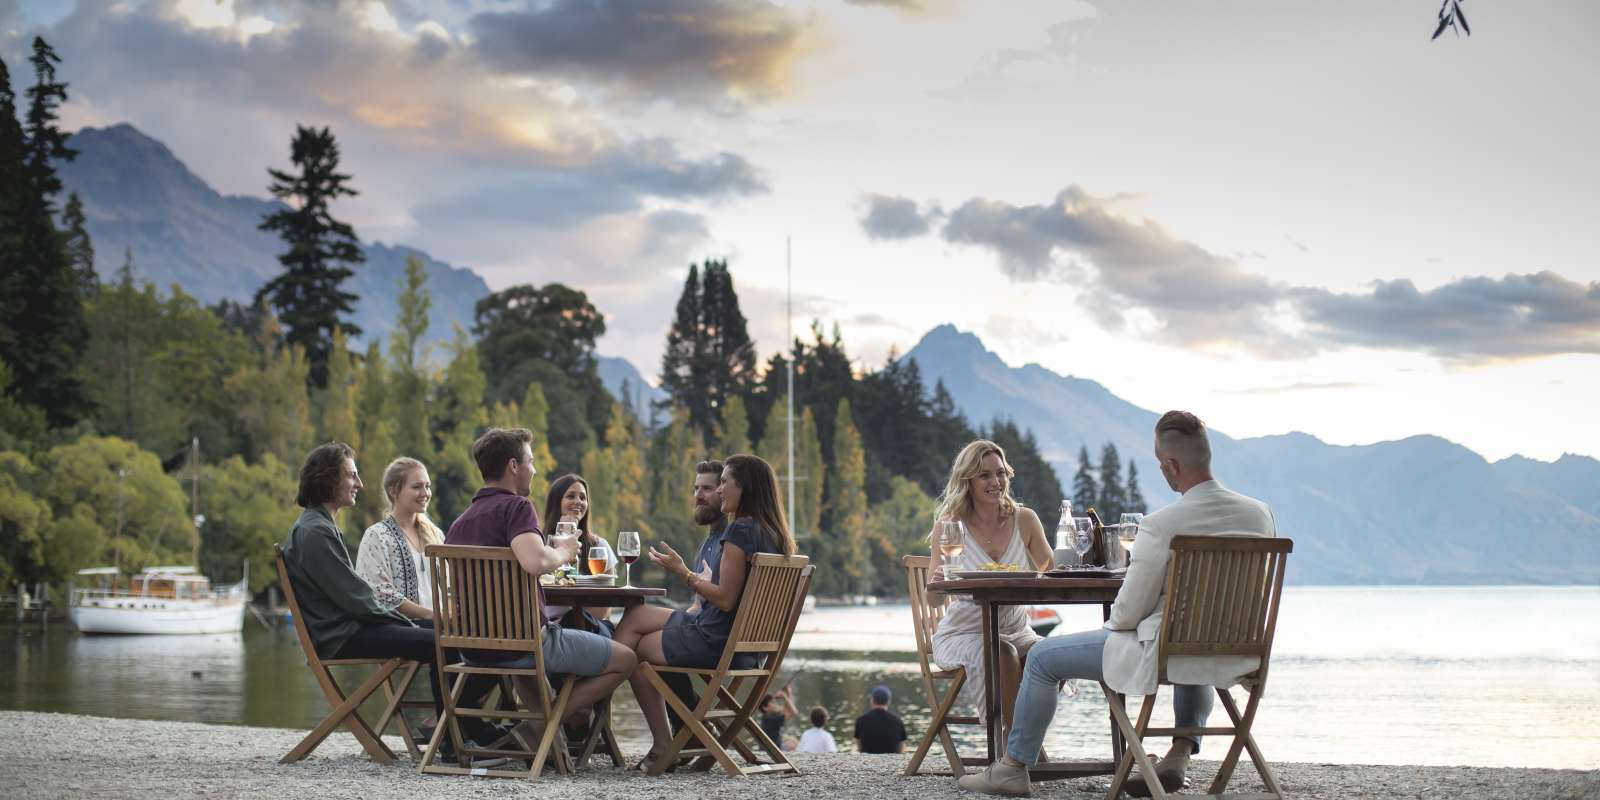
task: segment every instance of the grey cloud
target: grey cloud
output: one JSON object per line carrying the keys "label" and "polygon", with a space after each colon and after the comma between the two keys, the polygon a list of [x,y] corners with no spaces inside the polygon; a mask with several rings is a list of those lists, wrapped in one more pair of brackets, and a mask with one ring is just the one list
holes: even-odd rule
{"label": "grey cloud", "polygon": [[[1190,347],[1241,345],[1268,357],[1303,357],[1331,347],[1354,346],[1422,351],[1449,361],[1470,362],[1571,353],[1600,353],[1600,282],[1582,284],[1553,273],[1464,278],[1424,292],[1406,279],[1376,283],[1372,293],[1339,293],[1320,288],[1287,286],[1242,269],[1237,258],[1217,254],[1177,237],[1153,220],[1135,222],[1112,211],[1106,201],[1070,185],[1049,204],[1020,206],[982,198],[968,200],[951,213],[941,233],[947,241],[984,247],[995,253],[1003,273],[1017,282],[1048,280],[1076,285],[1086,310],[1097,323],[1111,331],[1126,327],[1126,310],[1144,309],[1157,319],[1154,338]],[[1302,332],[1289,333],[1273,320],[1296,315],[1306,325]]]}
{"label": "grey cloud", "polygon": [[1125,323],[1124,310],[1135,307],[1149,309],[1162,324],[1158,338],[1195,347],[1239,341],[1264,354],[1279,356],[1303,355],[1306,345],[1267,326],[1265,317],[1282,298],[1283,288],[1260,276],[1244,272],[1235,261],[1178,238],[1153,221],[1135,223],[1110,211],[1104,201],[1070,185],[1048,205],[1019,206],[982,198],[967,201],[951,213],[942,233],[947,241],[981,246],[996,252],[1003,272],[1015,281],[1052,280],[1082,284],[1084,306],[1105,328],[1118,329]]}
{"label": "grey cloud", "polygon": [[597,169],[598,173],[623,185],[646,194],[671,198],[696,197],[716,199],[737,195],[764,193],[768,188],[764,178],[746,159],[736,154],[724,152],[706,160],[694,161],[683,159],[672,141],[658,138],[632,143]]}
{"label": "grey cloud", "polygon": [[876,194],[867,194],[863,196],[867,209],[859,224],[870,239],[895,240],[917,237],[925,234],[930,230],[931,218],[937,215],[937,209],[925,215],[920,211],[915,201],[905,197]]}
{"label": "grey cloud", "polygon": [[710,104],[766,97],[778,93],[785,78],[787,62],[797,53],[803,33],[801,20],[784,9],[760,0],[656,0],[647,3],[558,0],[544,3],[530,2],[521,10],[479,13],[469,20],[479,56],[495,68],[507,71],[565,75],[639,95]]}
{"label": "grey cloud", "polygon": [[1317,337],[1342,344],[1424,351],[1453,361],[1479,361],[1530,357],[1561,353],[1600,353],[1600,280],[1586,285],[1547,271],[1532,274],[1463,278],[1423,292],[1406,279],[1378,282],[1371,294],[1343,294],[1315,288],[1295,289],[1296,307]]}

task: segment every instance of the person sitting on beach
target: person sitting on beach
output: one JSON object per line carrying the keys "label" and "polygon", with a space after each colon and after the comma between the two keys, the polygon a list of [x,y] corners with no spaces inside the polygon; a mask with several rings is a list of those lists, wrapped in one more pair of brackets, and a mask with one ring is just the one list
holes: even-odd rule
{"label": "person sitting on beach", "polygon": [[793,702],[791,687],[786,685],[775,694],[767,694],[762,697],[759,707],[760,713],[760,728],[776,744],[784,746],[783,726],[791,719],[798,715],[798,711]]}
{"label": "person sitting on beach", "polygon": [[[382,598],[353,566],[335,516],[341,509],[354,506],[359,491],[364,488],[350,446],[332,441],[310,451],[300,471],[297,503],[305,509],[288,532],[283,547],[285,571],[297,597],[305,626],[320,659],[344,659],[400,657],[429,665],[428,681],[437,719],[443,710],[435,675],[438,667],[431,620],[408,617],[397,605]],[[500,735],[483,720],[467,720],[464,732],[468,739],[488,744]],[[494,687],[493,680],[475,679],[464,685],[464,698],[473,703]]]}
{"label": "person sitting on beach", "polygon": [[431,584],[426,572],[427,562],[424,553],[426,545],[443,543],[443,533],[427,515],[432,487],[426,467],[415,458],[401,457],[391,462],[385,470],[382,483],[389,509],[383,519],[366,530],[361,540],[355,564],[357,570],[372,587],[381,604],[413,619],[433,619]]}
{"label": "person sitting on beach", "polygon": [[[597,548],[603,550],[606,563],[605,573],[614,574],[618,559],[606,539],[590,531],[589,511],[590,503],[588,482],[579,475],[568,473],[552,482],[545,499],[543,519],[575,523],[578,531],[578,556],[579,574],[593,574],[589,563],[591,551]],[[616,626],[610,619],[611,608],[550,606],[546,611],[548,616],[559,620],[563,627],[592,632],[611,639]]]}
{"label": "person sitting on beach", "polygon": [[[1036,512],[1019,504],[1011,495],[1012,472],[1003,449],[992,441],[978,439],[963,447],[952,465],[935,520],[962,522],[965,528],[963,550],[949,564],[955,570],[974,571],[995,563],[1031,570],[1047,568],[1054,557]],[[962,700],[978,707],[980,717],[988,718],[984,700],[985,672],[981,609],[967,596],[953,597],[932,638],[932,657],[943,668],[965,667],[967,678],[962,690]],[[1024,608],[1009,604],[1000,608],[998,635],[1001,641],[999,685],[1003,720],[1010,725],[1020,674],[1020,662],[1041,637],[1033,631]],[[942,576],[938,566],[944,562],[937,524],[929,536],[934,567],[929,572],[930,581]]]}
{"label": "person sitting on beach", "polygon": [[[669,573],[684,579],[696,596],[704,601],[694,613],[646,605],[634,606],[623,618],[616,633],[617,642],[634,647],[642,660],[664,665],[699,667],[715,666],[730,634],[752,555],[763,552],[795,555],[795,545],[778,498],[777,478],[769,463],[753,455],[735,455],[726,460],[717,491],[722,511],[736,518],[718,538],[718,554],[710,564],[710,575],[696,574],[676,551],[664,543],[653,544],[649,554],[652,561]],[[639,672],[629,679],[652,735],[652,748],[638,766],[645,769],[671,739],[663,701],[654,686]]]}
{"label": "person sitting on beach", "polygon": [[[1177,502],[1144,517],[1136,536],[1126,576],[1103,628],[1046,639],[1034,648],[1024,673],[1015,722],[1009,733],[1005,755],[983,771],[959,778],[960,787],[989,794],[1023,796],[1031,793],[1027,767],[1034,764],[1055,710],[1059,683],[1069,679],[1102,680],[1118,694],[1147,695],[1157,691],[1157,635],[1163,619],[1165,586],[1171,539],[1176,535],[1275,535],[1275,518],[1266,503],[1224,488],[1211,474],[1211,450],[1203,422],[1189,412],[1171,411],[1161,417],[1155,428],[1155,456],[1168,485],[1182,496]],[[1175,685],[1173,704],[1176,727],[1203,727],[1213,704],[1212,686],[1226,687],[1259,668],[1259,659],[1191,656],[1170,659],[1168,676]],[[1156,765],[1157,776],[1164,791],[1179,790],[1191,755],[1199,751],[1200,738],[1174,737],[1168,752]],[[1144,776],[1135,776],[1126,789],[1133,796],[1149,796]]]}
{"label": "person sitting on beach", "polygon": [[[706,535],[696,552],[691,571],[708,579],[711,573],[710,562],[720,557],[720,538],[728,523],[728,515],[723,512],[716,490],[725,464],[721,460],[711,459],[698,462],[695,469],[692,497],[692,518],[696,526],[706,526]],[[690,708],[694,708],[698,700],[691,678],[685,673],[668,672],[661,675],[664,683]],[[683,722],[669,705],[667,712],[672,733],[676,733]],[[694,594],[694,603],[701,603],[700,595]]]}
{"label": "person sitting on beach", "polygon": [[[549,573],[572,560],[578,551],[577,538],[554,539],[548,544],[540,529],[538,516],[529,498],[535,469],[532,464],[531,432],[526,429],[491,428],[475,441],[470,452],[485,482],[465,511],[451,524],[445,544],[510,548],[523,569],[534,576]],[[585,725],[593,704],[605,697],[633,671],[636,661],[633,651],[593,632],[563,628],[551,618],[542,587],[537,591],[546,622],[541,636],[545,669],[578,677],[569,696],[566,724]]]}
{"label": "person sitting on beach", "polygon": [[905,743],[908,737],[902,719],[888,709],[893,695],[887,686],[879,685],[869,693],[870,709],[855,720],[854,737],[858,752],[869,754],[903,753]]}
{"label": "person sitting on beach", "polygon": [[796,748],[796,752],[811,753],[833,753],[839,751],[832,735],[825,729],[829,718],[828,712],[821,706],[813,706],[809,712],[811,727],[803,733]]}

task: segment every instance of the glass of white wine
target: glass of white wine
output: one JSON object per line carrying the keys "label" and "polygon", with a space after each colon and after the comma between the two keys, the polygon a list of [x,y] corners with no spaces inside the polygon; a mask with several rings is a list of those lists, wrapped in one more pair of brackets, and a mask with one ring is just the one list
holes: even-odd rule
{"label": "glass of white wine", "polygon": [[1089,552],[1094,548],[1094,529],[1093,520],[1088,517],[1074,517],[1072,521],[1073,529],[1073,536],[1072,543],[1074,550],[1079,556],[1079,563],[1087,566],[1084,561]]}
{"label": "glass of white wine", "polygon": [[938,524],[939,545],[942,557],[944,576],[946,580],[951,579],[951,563],[963,554],[965,543],[965,525],[959,520],[942,520]]}

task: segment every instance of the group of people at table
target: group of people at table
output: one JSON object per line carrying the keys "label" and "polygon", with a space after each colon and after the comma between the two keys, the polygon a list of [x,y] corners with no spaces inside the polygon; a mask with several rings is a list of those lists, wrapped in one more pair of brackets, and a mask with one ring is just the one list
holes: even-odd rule
{"label": "group of people at table", "polygon": [[[541,516],[530,499],[535,471],[529,430],[492,428],[475,441],[471,452],[485,485],[444,533],[426,515],[432,489],[426,467],[411,457],[396,459],[384,470],[383,489],[391,511],[366,531],[352,563],[334,516],[354,504],[363,486],[352,449],[337,441],[314,448],[302,465],[297,502],[304,508],[284,544],[285,566],[320,658],[404,657],[437,667],[424,547],[432,543],[509,547],[525,571],[551,573],[594,547],[604,549],[608,566],[616,562],[607,541],[590,530],[588,485],[580,475],[563,475],[549,486]],[[1179,501],[1143,517],[1126,574],[1103,628],[1043,639],[1033,632],[1021,608],[1005,607],[995,634],[1002,640],[999,681],[1007,752],[987,768],[959,779],[965,789],[992,794],[1030,794],[1027,767],[1037,762],[1063,680],[1102,680],[1118,693],[1146,695],[1156,691],[1155,661],[1170,540],[1174,535],[1241,534],[1275,536],[1274,516],[1265,503],[1226,489],[1212,477],[1206,426],[1188,411],[1163,414],[1154,430],[1155,458]],[[544,608],[543,653],[547,670],[575,678],[564,724],[587,726],[592,708],[628,679],[653,738],[644,767],[672,737],[665,703],[635,667],[642,661],[671,666],[714,667],[729,636],[751,557],[758,552],[795,554],[795,545],[781,506],[774,469],[758,456],[736,455],[696,465],[693,518],[709,532],[691,561],[659,541],[647,553],[654,563],[689,586],[694,600],[680,611],[641,603],[612,623],[609,609]],[[991,562],[1047,570],[1053,557],[1038,515],[1011,497],[1012,469],[1001,446],[980,438],[957,454],[933,519],[963,522],[969,542],[951,566],[967,570]],[[963,666],[968,674],[965,697],[983,710],[984,648],[980,610],[969,597],[954,594],[933,637],[933,659],[943,667]],[[1179,727],[1203,727],[1212,705],[1210,685],[1229,686],[1259,666],[1236,659],[1189,657],[1173,660],[1174,712]],[[1155,770],[1164,789],[1176,790],[1200,741],[1177,737]],[[469,748],[498,738],[501,732],[480,719],[461,720]],[[540,520],[574,521],[579,536],[545,538]],[[462,700],[476,703],[494,687],[493,680],[469,679]],[[430,677],[436,713],[442,713],[438,682]],[[941,549],[930,533],[933,564],[941,566]],[[1147,793],[1141,776],[1134,776],[1129,792]]]}

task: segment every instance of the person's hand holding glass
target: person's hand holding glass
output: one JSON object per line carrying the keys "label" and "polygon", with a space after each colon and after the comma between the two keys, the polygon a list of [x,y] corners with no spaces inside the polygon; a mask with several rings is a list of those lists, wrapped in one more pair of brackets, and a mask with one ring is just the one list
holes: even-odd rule
{"label": "person's hand holding glass", "polygon": [[566,553],[564,561],[575,564],[579,553],[579,548],[577,544],[578,528],[576,521],[565,518],[556,523],[552,544],[553,548]]}

